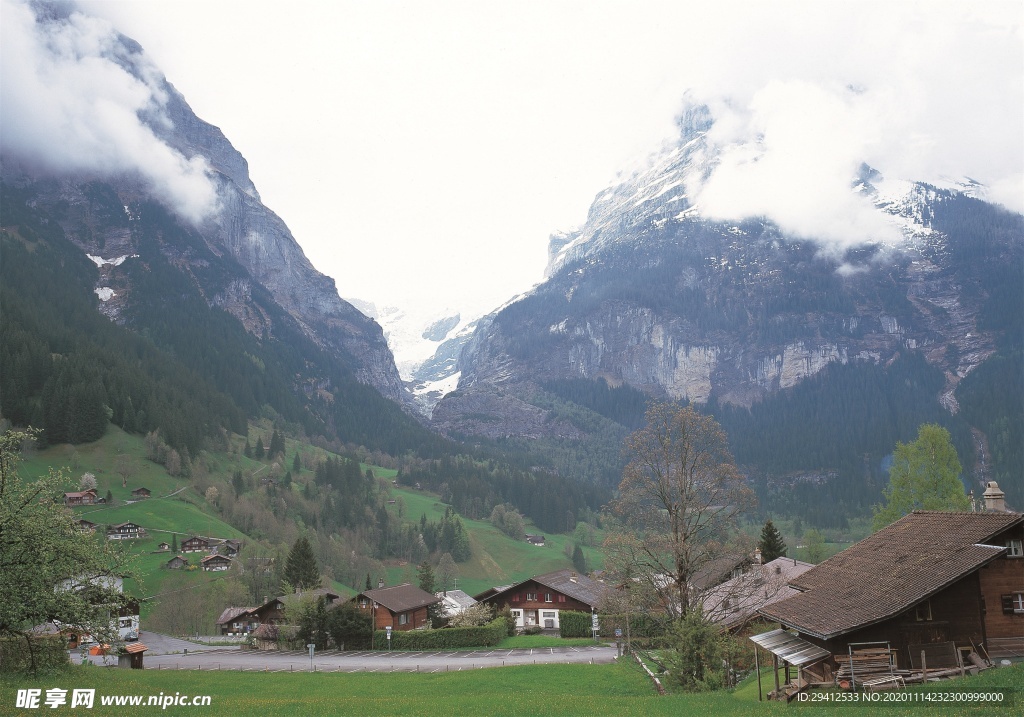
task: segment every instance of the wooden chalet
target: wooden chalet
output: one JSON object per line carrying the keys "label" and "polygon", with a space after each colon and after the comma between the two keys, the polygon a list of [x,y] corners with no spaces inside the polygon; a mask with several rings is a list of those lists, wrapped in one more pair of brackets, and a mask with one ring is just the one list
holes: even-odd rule
{"label": "wooden chalet", "polygon": [[134,539],[146,536],[146,533],[142,527],[132,522],[126,522],[109,526],[106,533],[108,539],[115,540]]}
{"label": "wooden chalet", "polygon": [[391,587],[382,587],[364,591],[352,599],[359,610],[371,615],[375,630],[381,630],[390,627],[398,632],[429,627],[428,607],[441,602],[440,598],[409,583]]}
{"label": "wooden chalet", "polygon": [[289,605],[306,598],[318,599],[322,597],[329,607],[334,605],[341,596],[328,589],[321,588],[287,595],[271,599],[262,605],[252,609],[251,613],[256,622],[262,625],[271,624],[279,624],[287,622],[286,615]]}
{"label": "wooden chalet", "polygon": [[158,552],[166,552],[170,550],[170,544],[166,542],[159,543],[157,548]]}
{"label": "wooden chalet", "polygon": [[894,670],[920,670],[922,651],[933,655],[923,661],[934,668],[940,651],[953,666],[964,664],[963,656],[979,649],[994,658],[1024,646],[1024,514],[1011,512],[948,512],[916,511],[789,581],[788,585],[799,593],[759,609],[761,615],[797,633],[801,640],[830,652],[831,660],[823,660],[817,679],[829,679],[831,670],[856,669],[856,661],[881,663],[873,667],[889,674]]}
{"label": "wooden chalet", "polygon": [[544,629],[559,629],[559,615],[560,611],[578,611],[587,612],[596,611],[602,600],[611,589],[605,584],[569,570],[560,570],[531,578],[513,585],[490,589],[476,596],[479,602],[494,605],[499,611],[507,606],[515,617],[519,628],[538,626]]}
{"label": "wooden chalet", "polygon": [[730,630],[739,629],[758,616],[758,610],[775,602],[799,594],[789,583],[814,567],[813,564],[782,556],[762,565],[756,561],[761,557],[758,551],[753,564],[744,567],[745,572],[715,585],[701,593],[702,611],[706,618]]}
{"label": "wooden chalet", "polygon": [[233,558],[237,556],[241,549],[242,543],[240,540],[232,539],[227,539],[222,541],[212,548],[222,555]]}
{"label": "wooden chalet", "polygon": [[97,524],[88,520],[84,519],[80,519],[75,521],[76,525],[77,525],[79,530],[84,533],[95,533],[96,527],[97,529]]}
{"label": "wooden chalet", "polygon": [[525,538],[526,542],[537,547],[543,547],[545,544],[545,536],[536,534],[526,534]]}
{"label": "wooden chalet", "polygon": [[232,558],[218,554],[212,554],[204,557],[200,560],[200,565],[204,571],[225,571],[230,569],[232,565]]}
{"label": "wooden chalet", "polygon": [[222,613],[216,622],[217,629],[221,635],[230,636],[246,635],[255,630],[260,624],[252,612],[257,608],[251,607],[227,607]]}
{"label": "wooden chalet", "polygon": [[83,491],[69,492],[64,492],[64,504],[68,506],[91,505],[98,503],[97,492],[94,488]]}
{"label": "wooden chalet", "polygon": [[192,536],[181,542],[181,550],[183,553],[202,552],[208,552],[210,548],[210,540],[200,536]]}
{"label": "wooden chalet", "polygon": [[143,487],[139,487],[131,491],[132,498],[136,500],[140,500],[147,499],[151,496],[151,491],[147,488]]}
{"label": "wooden chalet", "polygon": [[164,563],[163,567],[167,569],[183,569],[188,567],[189,563],[188,559],[181,555],[178,555],[173,557]]}

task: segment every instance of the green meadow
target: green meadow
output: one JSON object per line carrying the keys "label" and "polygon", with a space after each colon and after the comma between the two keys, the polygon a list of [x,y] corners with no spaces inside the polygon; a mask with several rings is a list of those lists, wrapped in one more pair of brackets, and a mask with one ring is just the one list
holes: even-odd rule
{"label": "green meadow", "polygon": [[[79,479],[86,471],[95,475],[100,497],[110,492],[114,504],[76,507],[75,514],[100,525],[95,539],[103,541],[103,526],[131,521],[143,526],[149,532],[146,538],[124,542],[120,547],[134,555],[134,567],[142,582],[126,581],[126,589],[143,598],[197,587],[224,579],[224,573],[207,573],[200,570],[166,570],[162,567],[172,554],[158,551],[159,542],[170,542],[174,532],[180,541],[192,534],[221,538],[247,538],[244,534],[219,518],[216,510],[192,486],[188,479],[169,476],[162,466],[147,460],[144,439],[110,426],[103,438],[90,444],[53,446],[28,454],[20,469],[26,479],[44,474],[51,468],[64,468],[69,479],[68,490],[77,489]],[[511,583],[545,572],[571,567],[570,552],[574,544],[572,536],[546,534],[546,546],[539,547],[507,537],[487,521],[462,519],[470,535],[472,558],[459,566],[458,587],[473,595],[493,586]],[[394,512],[401,507],[405,521],[418,522],[422,515],[435,522],[443,517],[446,506],[431,493],[388,485],[395,503],[388,506]],[[204,452],[203,461],[212,476],[226,481],[236,469],[255,474],[267,465],[247,458],[240,452],[244,439],[235,436],[235,453]],[[388,563],[387,583],[416,582],[416,566],[392,561]],[[602,568],[604,558],[597,546],[582,547],[592,570]],[[117,469],[119,455],[129,455],[132,472],[125,486]],[[375,476],[390,483],[398,471],[364,464],[362,470],[372,470]],[[153,492],[150,499],[134,502],[130,491],[143,486]],[[270,431],[253,425],[249,439],[255,442],[257,435],[269,444]],[[355,591],[333,580],[331,586],[346,597]],[[303,444],[302,451],[313,455],[326,453],[321,449]],[[299,444],[289,440],[288,466]],[[143,602],[144,620],[152,609],[152,602]],[[528,521],[527,532],[542,533]],[[197,565],[199,554],[188,556]],[[603,538],[597,530],[596,543]]]}
{"label": "green meadow", "polygon": [[[77,667],[66,672],[39,678],[0,678],[0,714],[31,714],[35,711],[14,709],[18,689],[53,689],[96,689],[95,706],[86,713],[98,715],[227,715],[246,717],[357,715],[361,717],[412,715],[423,717],[460,715],[592,717],[604,715],[619,717],[771,715],[905,716],[1019,715],[1017,697],[1024,686],[1024,666],[989,671],[978,676],[920,687],[909,692],[942,695],[960,691],[983,692],[1002,690],[1009,702],[826,703],[784,704],[757,701],[756,684],[752,691],[746,683],[733,692],[656,695],[647,677],[631,662],[608,665],[556,665],[495,668],[435,674],[399,673],[363,673],[359,674],[161,671]],[[178,695],[211,697],[209,707],[101,706],[100,697],[118,695]],[[41,707],[48,713],[68,713],[68,705],[52,710]]]}
{"label": "green meadow", "polygon": [[[532,576],[571,567],[571,560],[565,551],[567,544],[571,552],[574,543],[572,535],[545,534],[546,542],[542,548],[523,541],[512,540],[486,520],[472,520],[462,517],[463,523],[469,533],[472,556],[466,563],[459,564],[458,588],[473,596],[493,586],[514,583]],[[423,514],[431,521],[438,521],[443,517],[446,505],[436,496],[425,492],[391,486],[393,499],[400,499],[404,505],[404,520],[417,522]],[[408,581],[415,582],[415,566],[390,566],[388,574],[389,585]],[[600,569],[603,565],[603,556],[597,547],[582,547],[591,569]],[[543,533],[528,521],[526,529],[528,533]],[[597,543],[602,539],[598,530]]]}

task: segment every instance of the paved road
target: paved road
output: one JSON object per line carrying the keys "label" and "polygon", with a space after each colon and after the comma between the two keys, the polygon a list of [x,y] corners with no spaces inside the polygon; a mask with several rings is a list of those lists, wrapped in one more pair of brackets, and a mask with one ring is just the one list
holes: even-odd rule
{"label": "paved road", "polygon": [[[143,631],[139,641],[147,646],[146,659],[155,656],[177,653],[183,654],[185,650],[192,652],[231,649],[238,650],[238,648],[217,648],[150,631]],[[117,665],[117,655],[100,656],[82,655],[80,648],[69,651],[71,661],[76,664],[87,660],[98,665]]]}
{"label": "paved road", "polygon": [[[316,653],[312,662],[317,672],[442,672],[526,664],[609,663],[614,661],[616,653],[615,647],[597,646],[578,647],[461,651],[405,652],[357,651],[342,652],[331,650]],[[268,671],[272,672],[311,671],[311,662],[307,652],[291,651],[243,651],[236,648],[217,648],[195,651],[190,646],[188,654],[145,655],[146,669],[179,669]]]}

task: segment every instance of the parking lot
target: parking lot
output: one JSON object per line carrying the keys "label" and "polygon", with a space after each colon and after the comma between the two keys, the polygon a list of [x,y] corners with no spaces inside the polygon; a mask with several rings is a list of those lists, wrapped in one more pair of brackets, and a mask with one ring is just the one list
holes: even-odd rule
{"label": "parking lot", "polygon": [[146,669],[233,670],[279,672],[317,671],[322,672],[417,672],[430,673],[528,664],[609,663],[615,660],[616,648],[598,645],[579,647],[460,651],[415,652],[355,651],[329,650],[315,653],[312,661],[307,651],[259,651],[234,648],[218,648],[170,654],[146,655],[144,662]]}

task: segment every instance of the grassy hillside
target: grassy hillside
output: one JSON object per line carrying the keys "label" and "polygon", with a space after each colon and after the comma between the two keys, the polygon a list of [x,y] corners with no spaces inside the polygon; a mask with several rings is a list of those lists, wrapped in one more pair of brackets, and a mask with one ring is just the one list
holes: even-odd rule
{"label": "grassy hillside", "polygon": [[[192,590],[224,579],[225,574],[196,571],[173,571],[162,568],[172,554],[158,551],[159,542],[172,542],[172,534],[177,534],[178,542],[194,534],[219,538],[247,538],[242,532],[222,521],[202,496],[197,495],[187,479],[169,476],[163,467],[147,460],[142,439],[110,426],[102,439],[88,444],[54,446],[30,454],[20,468],[22,475],[28,478],[43,474],[51,468],[65,469],[72,482],[68,489],[77,489],[77,482],[85,472],[96,476],[99,496],[112,493],[113,504],[77,507],[73,509],[77,516],[98,524],[96,540],[105,540],[104,526],[130,521],[146,529],[148,537],[122,542],[121,547],[135,556],[133,567],[142,580],[127,580],[124,589],[144,599],[173,591]],[[128,456],[133,471],[125,487],[123,477],[116,472],[119,456]],[[151,498],[134,502],[131,493],[137,487],[146,487],[153,493]],[[152,612],[156,602],[144,601],[141,609],[144,618]],[[228,455],[220,455],[215,462],[227,462]],[[192,562],[197,564],[201,555],[193,554]]]}
{"label": "grassy hillside", "polygon": [[[458,588],[472,595],[494,586],[516,582],[535,575],[561,569],[572,568],[571,558],[565,552],[565,546],[574,547],[572,536],[546,534],[546,544],[541,548],[525,542],[513,540],[487,521],[462,519],[470,535],[472,556],[468,562],[458,565],[459,571]],[[441,520],[447,507],[432,493],[400,488],[392,486],[391,492],[395,500],[401,502],[406,520],[417,522],[423,514],[430,521]],[[415,566],[397,565],[389,567],[388,580],[390,584],[415,580]],[[597,547],[583,547],[584,553],[592,569],[600,569],[603,565],[603,555]],[[527,522],[527,533],[543,533],[532,524]]]}
{"label": "grassy hillside", "polygon": [[[247,601],[235,570],[224,573],[210,573],[199,570],[168,570],[163,567],[173,553],[158,551],[158,544],[195,535],[217,538],[237,538],[266,555],[286,553],[290,544],[257,539],[225,521],[217,508],[196,487],[196,478],[170,476],[163,467],[147,459],[144,439],[111,425],[99,441],[73,446],[60,444],[29,453],[20,470],[27,479],[53,468],[64,468],[69,478],[68,490],[76,489],[83,473],[95,475],[100,497],[110,492],[113,504],[76,507],[75,514],[100,525],[96,540],[104,540],[104,526],[130,521],[145,527],[148,537],[124,542],[120,547],[132,553],[140,581],[127,580],[126,589],[139,597],[154,598],[143,602],[143,619],[150,617],[164,598],[189,596],[189,602],[200,602],[211,616],[230,603]],[[459,566],[458,587],[471,594],[550,571],[573,567],[565,546],[573,548],[572,536],[546,534],[547,544],[541,548],[510,538],[486,521],[462,519],[471,539],[472,558]],[[431,521],[440,521],[447,507],[434,494],[390,485],[398,471],[361,463],[360,471],[368,471],[387,484],[391,501],[387,510],[404,522],[417,523],[424,514]],[[244,437],[231,437],[232,452],[203,452],[201,485],[229,483],[233,472],[259,476],[269,465],[243,456]],[[416,581],[416,566],[392,559],[385,564],[388,585]],[[289,439],[284,463],[289,467],[297,450],[305,460],[331,455],[325,450]],[[591,568],[600,568],[604,559],[597,547],[583,547]],[[298,492],[313,478],[309,470],[300,470],[293,479],[292,491]],[[264,427],[251,427],[250,442],[270,440],[270,432]],[[153,492],[150,498],[134,502],[130,491],[143,486]],[[354,594],[352,587],[331,579],[330,585],[343,596]],[[202,554],[191,554],[191,562],[197,566]],[[543,532],[528,522],[527,532]],[[128,479],[122,479],[127,463]]]}

